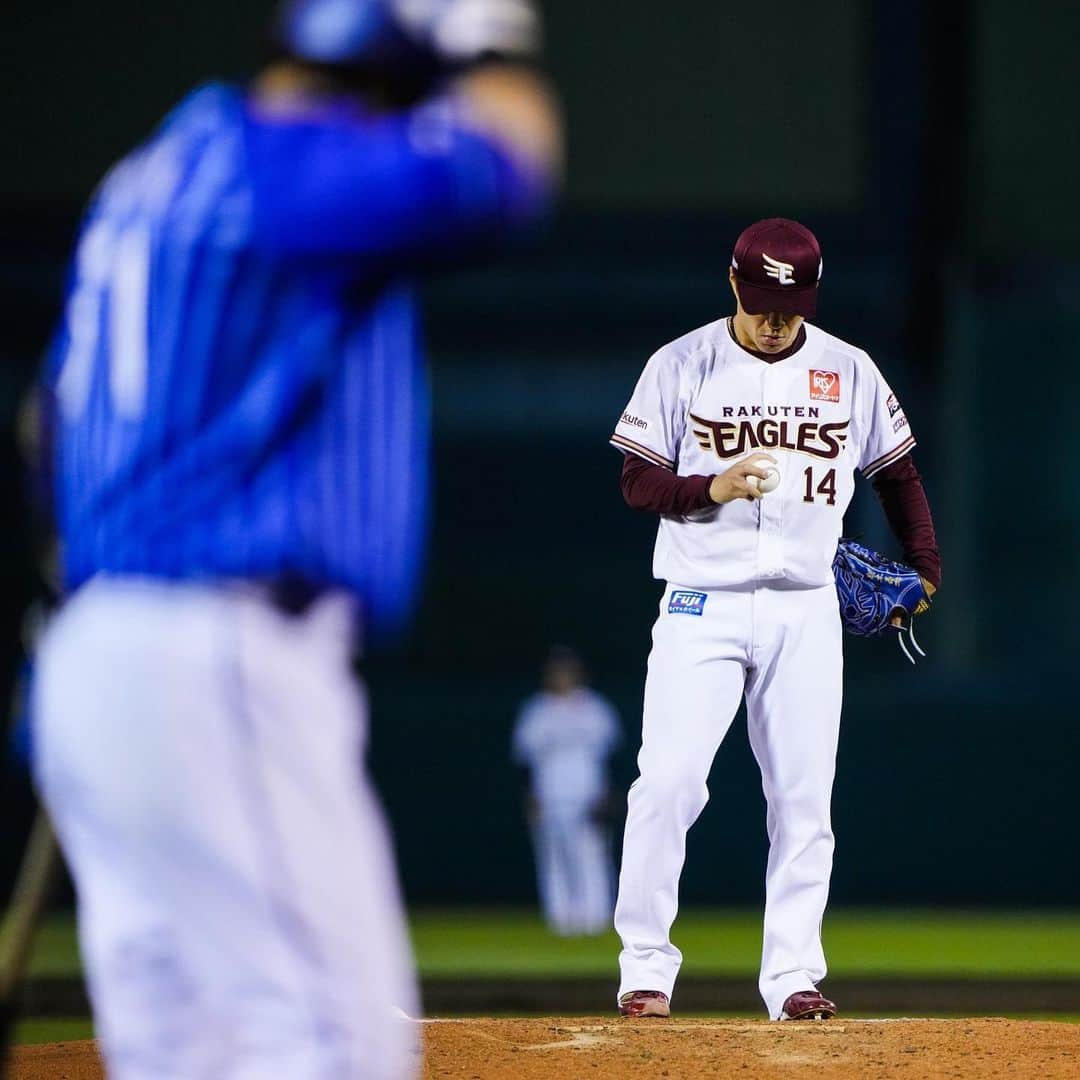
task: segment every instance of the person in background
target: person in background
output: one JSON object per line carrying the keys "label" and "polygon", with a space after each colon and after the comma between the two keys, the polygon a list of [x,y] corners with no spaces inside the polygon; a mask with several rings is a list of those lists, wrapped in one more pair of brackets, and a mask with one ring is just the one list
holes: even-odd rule
{"label": "person in background", "polygon": [[609,702],[586,685],[584,666],[576,653],[566,647],[555,647],[550,653],[543,670],[543,689],[523,703],[513,733],[512,758],[530,771],[530,784],[525,806],[533,834],[539,891],[545,918],[552,930],[559,935],[597,934],[607,929],[612,917],[614,872],[610,840],[610,796],[606,762],[620,740],[619,718]]}

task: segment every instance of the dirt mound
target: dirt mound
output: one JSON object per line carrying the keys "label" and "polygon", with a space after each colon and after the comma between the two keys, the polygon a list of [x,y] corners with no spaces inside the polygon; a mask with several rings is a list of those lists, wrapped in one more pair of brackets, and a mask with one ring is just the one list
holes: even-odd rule
{"label": "dirt mound", "polygon": [[[1053,1079],[1080,1076],[1080,1025],[995,1019],[950,1020],[834,1020],[829,1022],[777,1024],[760,1021],[709,1020],[625,1021],[606,1019],[470,1019],[425,1021],[425,1080],[453,1077],[469,1080],[641,1080],[735,1077],[744,1080],[815,1075],[833,1080],[891,1078],[968,1080],[997,1077]],[[9,1075],[12,1080],[97,1080],[103,1077],[92,1042],[20,1047]]]}
{"label": "dirt mound", "polygon": [[425,1025],[427,1044],[425,1077],[461,1076],[484,1079],[542,1080],[587,1077],[596,1080],[633,1080],[637,1078],[771,1078],[800,1075],[857,1080],[880,1077],[925,1078],[1038,1077],[1042,1080],[1080,1076],[1080,1027],[1068,1024],[987,1019],[963,1020],[834,1021],[778,1024],[763,1021],[677,1020],[668,1021],[500,1020],[434,1021]]}
{"label": "dirt mound", "polygon": [[7,1080],[104,1080],[105,1074],[98,1056],[95,1042],[87,1040],[40,1044],[16,1047],[12,1053],[6,1076]]}

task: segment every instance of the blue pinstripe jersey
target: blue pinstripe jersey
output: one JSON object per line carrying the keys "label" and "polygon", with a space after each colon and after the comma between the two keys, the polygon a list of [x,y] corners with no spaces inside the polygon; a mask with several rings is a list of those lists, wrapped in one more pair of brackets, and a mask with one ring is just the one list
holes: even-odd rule
{"label": "blue pinstripe jersey", "polygon": [[356,591],[375,630],[402,622],[414,597],[426,540],[429,404],[416,310],[407,277],[425,263],[463,257],[541,211],[545,186],[496,146],[468,129],[448,102],[431,102],[403,115],[371,116],[352,101],[331,101],[288,115],[265,115],[241,90],[216,83],[197,90],[170,115],[151,139],[113,168],[89,206],[76,252],[66,310],[52,351],[47,380],[56,400],[55,489],[67,587],[73,589],[98,572],[184,578],[273,578],[290,573]]}

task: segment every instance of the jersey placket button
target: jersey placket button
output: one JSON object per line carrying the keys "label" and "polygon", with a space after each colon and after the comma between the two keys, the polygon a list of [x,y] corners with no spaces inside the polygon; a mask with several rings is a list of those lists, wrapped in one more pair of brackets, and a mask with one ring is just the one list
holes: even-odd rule
{"label": "jersey placket button", "polygon": [[[759,577],[774,578],[783,574],[782,507],[781,491],[757,499],[759,519],[758,565]],[[783,372],[774,371],[772,365],[764,365],[761,383],[761,402],[763,414],[770,403],[775,404],[778,400],[776,387],[783,382]]]}

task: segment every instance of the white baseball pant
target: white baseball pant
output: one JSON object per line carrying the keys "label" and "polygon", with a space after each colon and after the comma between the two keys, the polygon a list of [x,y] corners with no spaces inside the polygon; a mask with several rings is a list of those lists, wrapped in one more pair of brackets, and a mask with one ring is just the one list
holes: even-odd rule
{"label": "white baseball pant", "polygon": [[830,810],[842,697],[842,641],[835,587],[804,589],[772,585],[708,591],[700,615],[668,613],[671,585],[662,598],[648,665],[638,778],[630,789],[615,924],[622,941],[620,995],[631,990],[659,990],[671,995],[683,955],[669,939],[678,904],[678,884],[685,856],[685,836],[708,800],[707,779],[715,755],[745,694],[750,742],[761,773],[767,805],[768,857],[763,949],[759,988],[771,1017],[777,1020],[788,995],[815,987],[827,971],[819,932],[827,900],[833,850]]}
{"label": "white baseball pant", "polygon": [[539,890],[546,920],[555,932],[562,935],[597,934],[610,928],[614,872],[606,828],[592,820],[590,804],[572,800],[541,805],[533,830]]}
{"label": "white baseball pant", "polygon": [[39,654],[35,701],[37,776],[77,885],[80,939],[97,1028],[109,1069],[115,1080],[342,1080],[401,1080],[418,1072],[414,1024],[391,1020],[392,1006],[415,1014],[417,995],[388,834],[363,764],[367,707],[350,671],[348,600],[329,596],[294,618],[279,612],[255,589],[99,577],[79,590],[48,631]]}

